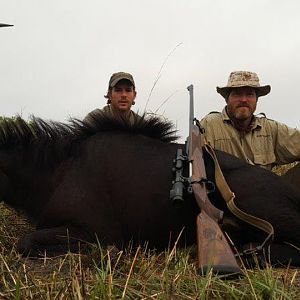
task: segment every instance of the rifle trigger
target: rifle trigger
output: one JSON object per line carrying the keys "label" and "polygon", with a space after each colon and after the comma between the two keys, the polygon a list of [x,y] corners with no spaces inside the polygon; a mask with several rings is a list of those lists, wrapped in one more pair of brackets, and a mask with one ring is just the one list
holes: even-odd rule
{"label": "rifle trigger", "polygon": [[200,179],[191,179],[191,184],[196,183],[204,184],[206,188],[208,193],[211,193],[215,191],[215,186],[214,182],[211,181],[206,178],[202,178]]}

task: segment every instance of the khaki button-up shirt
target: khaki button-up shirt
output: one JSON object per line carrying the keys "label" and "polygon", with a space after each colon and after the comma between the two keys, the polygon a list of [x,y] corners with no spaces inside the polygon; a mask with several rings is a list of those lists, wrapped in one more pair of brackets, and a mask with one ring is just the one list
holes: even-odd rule
{"label": "khaki button-up shirt", "polygon": [[222,113],[216,112],[210,113],[201,120],[201,124],[205,129],[205,134],[206,140],[214,148],[228,153],[246,161],[251,164],[258,165],[267,169],[271,169],[274,165],[285,164],[300,160],[300,131],[289,127],[284,124],[269,119],[264,116],[259,117],[255,116],[253,127],[249,133],[241,133],[233,127],[232,123],[224,108]]}

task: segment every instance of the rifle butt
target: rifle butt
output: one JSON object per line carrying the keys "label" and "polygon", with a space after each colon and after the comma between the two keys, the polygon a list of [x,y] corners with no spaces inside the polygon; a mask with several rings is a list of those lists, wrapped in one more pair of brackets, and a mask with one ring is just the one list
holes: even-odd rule
{"label": "rifle butt", "polygon": [[208,273],[211,269],[214,274],[230,276],[232,277],[239,276],[243,274],[230,247],[226,238],[222,232],[218,224],[203,211],[197,216],[197,240],[198,264],[197,266],[199,270],[203,275]]}

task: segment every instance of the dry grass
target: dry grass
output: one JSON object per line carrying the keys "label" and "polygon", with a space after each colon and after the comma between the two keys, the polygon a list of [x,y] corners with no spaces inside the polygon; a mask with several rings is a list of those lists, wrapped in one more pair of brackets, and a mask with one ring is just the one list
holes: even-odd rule
{"label": "dry grass", "polygon": [[287,171],[299,163],[297,162],[293,162],[293,163],[277,166],[272,169],[272,173],[273,172],[280,176],[284,175]]}
{"label": "dry grass", "polygon": [[103,250],[99,245],[91,245],[88,254],[68,254],[50,258],[46,256],[34,259],[23,258],[14,250],[14,246],[19,236],[32,229],[26,221],[2,204],[0,208],[0,299],[157,299],[300,299],[300,281],[298,269],[274,269],[270,267],[263,269],[249,270],[243,269],[246,277],[236,280],[225,280],[210,273],[203,277],[199,276],[195,266],[195,254],[193,248],[181,250],[174,249],[160,253],[156,253],[144,247],[134,248],[129,247],[122,252],[112,248]]}

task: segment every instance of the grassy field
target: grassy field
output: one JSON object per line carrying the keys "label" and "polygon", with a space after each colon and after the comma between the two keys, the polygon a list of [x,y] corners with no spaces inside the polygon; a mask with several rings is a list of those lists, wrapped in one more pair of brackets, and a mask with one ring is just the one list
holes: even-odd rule
{"label": "grassy field", "polygon": [[141,299],[300,299],[300,279],[299,270],[290,268],[276,269],[269,267],[262,269],[248,270],[243,268],[245,276],[241,279],[227,280],[219,276],[214,276],[210,273],[205,276],[200,276],[195,267],[196,256],[194,248],[184,249],[179,250],[175,248],[161,253],[156,253],[144,247],[134,249],[129,247],[123,252],[113,248],[103,249],[98,245],[91,245],[87,254],[69,254],[50,258],[45,255],[34,259],[24,258],[17,254],[14,247],[19,236],[34,229],[23,218],[1,203],[0,212],[0,299]]}

